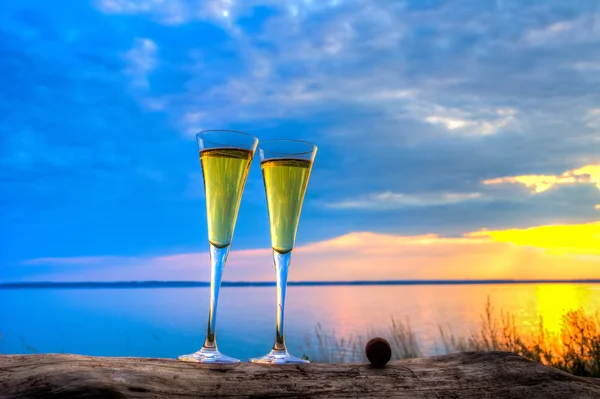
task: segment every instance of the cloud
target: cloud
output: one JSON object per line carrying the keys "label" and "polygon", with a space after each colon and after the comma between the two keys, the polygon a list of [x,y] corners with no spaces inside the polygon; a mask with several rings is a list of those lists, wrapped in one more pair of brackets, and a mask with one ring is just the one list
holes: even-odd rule
{"label": "cloud", "polygon": [[[410,194],[387,191],[360,196],[356,198],[347,199],[326,203],[327,208],[340,209],[367,209],[383,211],[411,207],[427,207],[456,204],[478,200],[492,201],[497,200],[509,201],[513,200],[522,201],[513,191],[506,192],[495,190],[485,190],[480,191],[466,192],[447,192],[411,193]],[[491,186],[511,184],[520,184],[526,187],[534,194],[538,194],[560,186],[580,184],[592,184],[600,190],[600,165],[586,165],[582,167],[566,171],[560,175],[531,175],[513,176],[488,179],[482,181],[483,188]]]}
{"label": "cloud", "polygon": [[[600,129],[600,108],[593,108],[595,109],[590,109],[584,119],[587,121],[587,126],[591,128],[596,128]],[[600,70],[600,62],[598,65],[598,69]]]}
{"label": "cloud", "polygon": [[439,123],[445,125],[447,129],[452,130],[464,127],[470,124],[470,122],[465,120],[457,119],[451,119],[446,117],[434,116],[428,116],[425,120],[430,123],[434,124]]}
{"label": "cloud", "polygon": [[124,72],[132,77],[132,85],[138,87],[148,87],[148,74],[156,67],[157,61],[157,46],[151,39],[145,38],[136,38],[133,47],[126,53],[125,57],[128,63],[128,67]]}
{"label": "cloud", "polygon": [[484,135],[497,133],[502,129],[516,123],[516,118],[517,110],[510,108],[500,108],[488,110],[482,109],[476,111],[476,114],[461,109],[449,110],[439,106],[434,106],[429,115],[424,118],[425,121],[432,124],[439,124],[445,126],[446,129],[461,132]]}
{"label": "cloud", "polygon": [[[559,225],[497,231],[482,231],[467,233],[459,237],[442,237],[436,234],[409,236],[380,234],[368,232],[355,232],[331,239],[299,246],[294,250],[289,279],[297,281],[423,279],[560,279],[599,278],[600,262],[600,221],[577,225]],[[134,259],[102,259],[93,267],[88,258],[81,265],[82,271],[57,272],[52,275],[44,275],[37,278],[59,281],[164,280],[209,280],[210,274],[207,252]],[[273,281],[271,250],[265,249],[234,251],[230,254],[225,273],[225,281]],[[28,264],[56,263],[72,261],[46,259],[29,261]]]}
{"label": "cloud", "polygon": [[113,256],[90,256],[86,257],[64,257],[36,258],[23,261],[19,264],[32,266],[43,265],[72,266],[85,266],[104,265],[114,263],[124,262],[128,258]]}
{"label": "cloud", "polygon": [[[447,133],[464,133],[489,134],[512,129],[523,115],[520,110],[525,104],[509,105],[521,91],[516,82],[505,84],[503,92],[510,90],[510,100],[487,92],[484,99],[474,88],[476,84],[497,85],[498,69],[511,69],[515,75],[503,76],[500,80],[515,76],[523,68],[519,65],[507,63],[498,65],[501,55],[496,59],[489,54],[494,51],[505,52],[514,51],[515,36],[532,47],[532,37],[541,36],[539,32],[562,33],[577,25],[577,20],[559,19],[552,8],[535,10],[523,7],[519,11],[504,9],[489,15],[471,3],[467,15],[460,16],[459,7],[439,7],[428,16],[385,2],[370,2],[317,6],[312,2],[294,2],[290,5],[273,2],[206,2],[212,6],[198,7],[204,10],[197,18],[211,18],[216,21],[225,13],[231,18],[231,24],[239,30],[238,50],[247,67],[216,86],[209,96],[226,100],[228,111],[222,113],[230,118],[233,111],[239,119],[279,116],[283,113],[304,114],[311,111],[311,105],[329,102],[358,102],[382,109],[393,114],[410,113],[422,103],[428,103],[433,108],[455,111],[413,116],[445,128]],[[526,31],[504,24],[521,14],[524,19],[535,12],[544,13],[553,21],[549,24],[528,22]],[[244,22],[258,5],[270,7],[277,11],[266,19],[257,21],[259,31]],[[410,99],[380,98],[375,94],[383,91],[412,92]],[[347,66],[359,64],[374,73],[359,74]],[[409,58],[416,50],[417,45],[421,46],[423,58]],[[471,77],[462,68],[482,67]],[[526,57],[529,49],[526,45],[519,48],[519,57]],[[469,49],[473,57],[462,60],[457,56]],[[287,73],[294,65],[300,66],[304,73]],[[535,82],[542,83],[546,76],[530,76]],[[164,13],[162,5],[155,5],[154,11]],[[489,35],[498,35],[495,41],[484,40]],[[501,114],[506,109],[511,109],[511,114]],[[560,45],[568,45],[568,36]],[[220,120],[221,116],[215,113],[214,118]],[[188,96],[196,90],[189,88]],[[315,18],[324,15],[330,18]]]}
{"label": "cloud", "polygon": [[[169,16],[172,5],[190,10],[178,25],[184,26],[191,21],[209,21],[223,27],[227,40],[214,33],[211,40],[230,49],[231,63],[223,63],[216,69],[211,45],[192,48],[188,60],[178,56],[177,63],[166,62],[163,73],[175,75],[182,67],[194,73],[179,93],[154,91],[139,102],[160,102],[183,133],[192,134],[198,124],[188,120],[187,115],[203,112],[202,126],[237,124],[262,126],[286,119],[312,118],[320,113],[335,109],[346,115],[352,106],[373,110],[374,117],[361,123],[368,126],[384,119],[390,127],[387,131],[374,127],[382,139],[404,141],[433,140],[442,135],[465,138],[518,132],[531,136],[540,129],[547,131],[547,146],[559,145],[564,139],[554,140],[554,131],[560,130],[559,125],[549,129],[542,124],[573,119],[583,103],[592,104],[595,96],[589,92],[591,76],[564,74],[565,65],[593,64],[594,54],[581,48],[571,51],[571,45],[592,46],[595,35],[585,42],[570,36],[571,30],[595,32],[593,7],[571,6],[568,13],[552,2],[542,7],[530,7],[526,5],[498,6],[494,12],[471,2],[459,2],[455,5],[429,4],[427,13],[412,3],[402,5],[382,1],[345,3],[341,2],[211,1],[142,2],[132,10],[127,1],[112,1],[98,4],[102,11],[162,21],[161,16]],[[550,55],[536,53],[540,36],[566,34],[560,42],[548,42],[554,51]],[[419,122],[434,128],[403,129],[407,120]],[[560,110],[554,103],[556,98],[562,98]],[[550,88],[546,82],[556,82]]]}
{"label": "cloud", "polygon": [[[69,13],[57,12],[51,1],[7,0],[0,14],[0,113],[0,217],[0,261],[8,266],[26,258],[190,251],[205,239],[202,189],[193,134],[199,129],[229,128],[251,132],[263,140],[285,136],[313,142],[320,146],[303,210],[300,239],[319,241],[357,231],[385,234],[419,235],[430,231],[455,235],[485,227],[496,229],[556,223],[582,223],[596,218],[597,191],[593,183],[558,183],[540,195],[523,195],[523,183],[480,184],[504,176],[561,176],[562,171],[597,164],[600,145],[598,113],[600,74],[598,11],[594,2],[547,1],[541,4],[513,1],[491,3],[470,1],[307,1],[101,0],[71,3]],[[235,235],[240,248],[263,247],[268,240],[266,214],[260,171],[252,166]],[[447,194],[482,193],[481,198],[452,197]],[[352,206],[333,209],[322,205],[346,202]],[[10,266],[1,270],[16,277],[20,271]]]}
{"label": "cloud", "polygon": [[[515,118],[516,110],[512,110],[511,116],[501,115],[503,108],[498,106],[489,116],[485,108],[479,109],[477,100],[467,102],[473,110],[466,113],[434,94],[437,85],[446,85],[446,79],[433,78],[427,85],[413,83],[406,67],[403,52],[394,53],[411,43],[409,28],[419,26],[419,20],[403,9],[381,2],[376,5],[370,3],[342,4],[297,1],[293,3],[212,1],[207,2],[151,1],[133,5],[129,2],[112,0],[99,3],[99,8],[105,12],[132,15],[149,15],[153,18],[170,18],[172,4],[178,4],[177,9],[188,8],[187,18],[180,18],[180,24],[195,19],[217,22],[228,19],[226,30],[236,38],[235,46],[244,67],[222,79],[216,79],[216,84],[206,91],[204,79],[187,86],[187,92],[167,97],[172,109],[176,102],[184,115],[204,107],[203,102],[220,104],[221,112],[211,112],[212,121],[219,123],[232,118],[247,120],[308,114],[315,105],[321,106],[328,103],[354,102],[379,108],[397,116],[399,111],[429,123],[445,125],[451,133],[491,134],[507,127]],[[257,6],[271,7],[275,12],[266,20],[257,19],[259,32],[242,21],[254,13]],[[203,74],[206,62],[203,58],[198,62],[190,59],[187,67],[196,70],[199,75]],[[350,66],[360,62],[374,73],[362,74]],[[415,109],[424,107],[425,102],[430,110],[423,115]],[[377,53],[393,50],[382,58]],[[328,19],[314,18],[320,15],[329,15]],[[198,102],[200,90],[202,101]],[[307,36],[304,31],[313,31]],[[400,63],[400,69],[393,67]],[[221,72],[228,73],[228,67]]]}
{"label": "cloud", "polygon": [[487,185],[510,184],[521,184],[530,189],[532,193],[537,194],[541,193],[562,185],[585,184],[594,184],[600,191],[600,164],[596,165],[588,165],[575,169],[566,171],[560,175],[527,175],[503,177],[486,180],[483,183]]}
{"label": "cloud", "polygon": [[166,25],[180,25],[196,19],[212,19],[216,20],[229,21],[230,14],[236,2],[232,0],[194,0],[190,1],[172,0],[139,0],[135,1],[127,0],[99,0],[95,3],[99,9],[106,13],[113,14],[136,15],[147,15]]}
{"label": "cloud", "polygon": [[571,20],[567,19],[553,22],[541,27],[533,28],[527,31],[523,38],[524,42],[530,45],[537,46],[554,46],[558,43],[567,43],[592,42],[600,38],[600,14],[596,13],[591,13]]}
{"label": "cloud", "polygon": [[162,0],[142,0],[136,1],[104,0],[98,2],[99,8],[106,12],[113,13],[135,13],[146,12],[150,10],[155,7],[165,4],[166,2]]}
{"label": "cloud", "polygon": [[331,208],[344,209],[375,209],[382,210],[406,207],[423,207],[454,204],[483,198],[483,194],[478,192],[466,193],[438,193],[410,194],[394,193],[386,190],[385,192],[370,194],[358,199],[350,200],[346,200],[338,202],[328,203],[327,206]]}
{"label": "cloud", "polygon": [[136,1],[124,0],[98,0],[96,3],[98,8],[104,12],[111,14],[124,14],[128,15],[145,14],[156,15],[161,22],[171,25],[175,25],[183,23],[189,19],[188,10],[184,2],[175,1],[153,0],[140,0]]}
{"label": "cloud", "polygon": [[575,25],[573,22],[563,21],[558,21],[560,22],[555,22],[547,26],[540,28],[532,29],[525,34],[524,40],[529,43],[534,45],[545,44],[565,35],[566,35],[574,29]]}

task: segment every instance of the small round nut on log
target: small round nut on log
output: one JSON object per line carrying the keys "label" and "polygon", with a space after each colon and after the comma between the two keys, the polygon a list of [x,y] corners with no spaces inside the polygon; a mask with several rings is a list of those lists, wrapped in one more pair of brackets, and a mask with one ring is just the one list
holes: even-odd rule
{"label": "small round nut on log", "polygon": [[368,341],[365,348],[365,352],[367,357],[369,361],[374,367],[379,368],[383,368],[388,362],[391,358],[392,353],[390,344],[385,339],[380,337],[376,337]]}

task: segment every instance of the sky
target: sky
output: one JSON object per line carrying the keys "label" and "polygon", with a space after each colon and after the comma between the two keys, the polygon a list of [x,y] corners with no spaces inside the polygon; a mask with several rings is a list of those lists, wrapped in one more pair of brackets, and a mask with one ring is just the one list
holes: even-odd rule
{"label": "sky", "polygon": [[[0,11],[0,281],[209,280],[204,193],[194,134],[202,129],[235,129],[255,135],[260,139],[289,138],[310,141],[319,147],[304,204],[289,280],[600,278],[600,3],[593,1],[456,0],[364,1],[318,0],[196,0],[80,0],[52,2],[6,0]],[[273,281],[267,213],[259,165],[255,159],[247,181],[224,280]]]}

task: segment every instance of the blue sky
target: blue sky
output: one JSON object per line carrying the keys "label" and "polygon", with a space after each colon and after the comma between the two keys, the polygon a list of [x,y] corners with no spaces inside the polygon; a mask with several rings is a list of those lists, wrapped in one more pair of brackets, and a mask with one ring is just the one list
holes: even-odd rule
{"label": "blue sky", "polygon": [[[466,1],[328,1],[324,0],[256,1],[113,0],[52,2],[7,0],[0,11],[0,280],[119,278],[119,274],[102,274],[103,268],[122,262],[206,251],[207,236],[202,184],[194,133],[202,129],[225,128],[246,131],[262,139],[286,137],[314,142],[319,148],[299,228],[298,246],[362,232],[391,236],[437,235],[452,238],[484,228],[499,230],[543,225],[588,223],[600,219],[600,174],[572,172],[587,165],[600,165],[600,3],[593,1]],[[258,163],[254,162],[244,195],[232,248],[250,250],[270,247],[266,207]],[[509,178],[524,176],[566,177],[546,191]],[[142,271],[122,278],[146,279]]]}

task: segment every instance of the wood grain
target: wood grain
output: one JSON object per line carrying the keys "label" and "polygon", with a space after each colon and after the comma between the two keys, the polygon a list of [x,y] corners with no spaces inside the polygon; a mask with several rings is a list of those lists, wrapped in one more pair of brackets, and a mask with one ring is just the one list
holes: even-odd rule
{"label": "wood grain", "polygon": [[236,366],[213,367],[167,359],[94,357],[75,355],[0,355],[0,398],[188,398],[221,397],[252,398],[285,397],[290,398],[311,397],[322,398],[345,397],[359,398],[380,397],[413,398],[600,398],[600,382],[596,379],[577,377],[562,371],[529,361],[517,355],[503,352],[467,352],[451,355],[394,361],[382,369],[376,369],[367,364],[311,364],[299,366],[267,366],[244,363]]}

